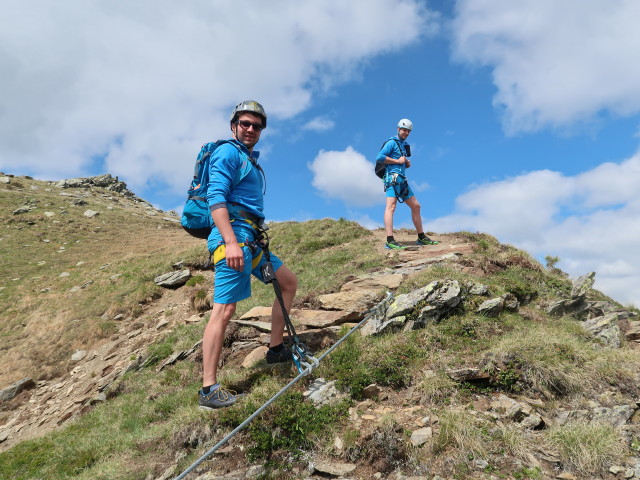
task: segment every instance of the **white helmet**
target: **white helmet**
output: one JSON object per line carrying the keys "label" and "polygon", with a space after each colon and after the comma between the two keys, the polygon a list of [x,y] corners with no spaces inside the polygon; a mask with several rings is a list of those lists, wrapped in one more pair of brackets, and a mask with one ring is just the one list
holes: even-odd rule
{"label": "white helmet", "polygon": [[412,130],[413,126],[412,122],[408,119],[401,119],[398,123],[398,128],[402,128],[407,129],[410,131]]}

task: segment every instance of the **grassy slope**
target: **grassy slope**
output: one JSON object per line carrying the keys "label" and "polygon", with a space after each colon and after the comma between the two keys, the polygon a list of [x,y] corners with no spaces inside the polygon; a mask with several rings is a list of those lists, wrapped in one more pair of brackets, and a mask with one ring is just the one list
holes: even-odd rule
{"label": "grassy slope", "polygon": [[[545,269],[527,255],[488,236],[464,234],[477,245],[477,252],[466,260],[472,267],[490,274],[480,279],[445,266],[434,267],[406,282],[400,289],[405,292],[434,280],[483,281],[496,294],[511,292],[528,304],[518,314],[506,313],[494,319],[473,315],[476,300],[466,300],[466,307],[444,321],[421,330],[371,338],[353,337],[306,380],[306,385],[320,375],[350,389],[350,397],[342,404],[317,410],[302,400],[300,385],[268,410],[233,442],[247,446],[244,455],[224,460],[229,468],[252,461],[274,468],[274,478],[298,478],[294,470],[307,464],[299,458],[304,451],[333,456],[336,460],[375,465],[379,472],[401,466],[404,472],[423,463],[447,478],[466,478],[473,460],[512,457],[521,461],[520,466],[491,461],[487,474],[503,474],[518,478],[543,478],[528,460],[529,453],[542,446],[557,453],[569,469],[595,473],[640,443],[620,444],[619,433],[602,428],[588,431],[579,426],[543,431],[522,431],[467,412],[480,397],[496,392],[542,398],[552,407],[586,404],[597,392],[612,391],[621,403],[636,395],[640,357],[631,349],[603,350],[571,321],[550,319],[535,305],[569,292],[568,280]],[[275,373],[223,369],[223,381],[251,387],[248,399],[232,409],[206,414],[193,408],[200,375],[198,362],[181,362],[157,375],[153,366],[125,376],[114,390],[110,401],[60,430],[41,439],[22,443],[0,455],[0,477],[22,479],[137,479],[158,476],[179,457],[181,470],[286,383],[290,377]],[[92,302],[103,302],[85,318],[98,320],[105,311],[135,312],[138,302],[156,294],[149,281],[174,261],[203,255],[170,225],[146,217],[141,242],[133,246],[126,213],[118,222],[120,231],[102,236],[111,226],[105,210],[104,223],[87,228],[78,214],[64,236],[57,230],[52,252],[45,259],[50,270],[43,274],[28,256],[23,262],[11,262],[21,280],[1,292],[12,308],[2,313],[3,345],[26,339],[15,316],[28,323],[31,308],[50,316],[57,301],[64,305],[74,319]],[[274,225],[271,230],[273,248],[300,277],[301,298],[335,290],[350,275],[380,267],[385,261],[371,247],[372,235],[351,222],[326,220]],[[439,430],[429,448],[413,449],[408,446],[408,433],[392,419],[373,430],[355,429],[347,419],[347,407],[361,400],[364,386],[374,382],[398,394],[380,405],[395,408],[416,404],[439,419]],[[444,372],[449,368],[483,364],[499,368],[491,383],[481,387],[453,382]],[[202,326],[184,326],[150,348],[166,356],[191,344],[201,336]],[[27,222],[3,221],[2,242],[10,241],[13,249],[41,238]],[[64,292],[88,275],[108,293],[79,303]],[[50,283],[59,271],[72,270],[79,258],[92,263],[92,267],[64,285]],[[256,304],[268,304],[273,291],[257,284],[253,299],[240,305],[239,314]],[[74,260],[58,261],[57,245],[66,241]],[[110,275],[128,272],[129,280],[113,286],[108,279]],[[338,455],[332,446],[334,434],[344,439],[345,449]],[[42,300],[35,292],[51,284],[58,290]],[[580,459],[575,449],[587,444],[589,457]],[[98,267],[106,262],[114,266],[103,277]],[[111,256],[91,258],[105,247],[111,251]],[[85,225],[84,235],[73,236],[79,225]],[[38,216],[35,225],[46,226],[47,220]],[[54,242],[53,228],[45,232]],[[41,202],[64,202],[56,197]],[[29,234],[30,241],[14,239]],[[26,303],[22,296],[34,297]]]}
{"label": "grassy slope", "polygon": [[[39,181],[20,178],[0,187],[0,241],[2,247],[2,289],[0,293],[0,386],[25,376],[40,379],[55,377],[67,369],[66,361],[77,347],[89,348],[117,331],[118,326],[111,320],[119,313],[129,316],[139,315],[141,305],[157,297],[161,291],[152,281],[155,276],[168,270],[173,262],[203,254],[202,244],[185,235],[176,224],[163,220],[160,213],[115,193],[99,189],[88,191],[76,189],[63,190]],[[13,211],[24,205],[33,206],[32,212],[14,215]],[[61,193],[81,196],[87,204],[75,206],[78,197],[60,196]],[[87,218],[82,214],[89,209],[100,212],[97,217]],[[79,292],[71,292],[71,288],[85,285]]]}

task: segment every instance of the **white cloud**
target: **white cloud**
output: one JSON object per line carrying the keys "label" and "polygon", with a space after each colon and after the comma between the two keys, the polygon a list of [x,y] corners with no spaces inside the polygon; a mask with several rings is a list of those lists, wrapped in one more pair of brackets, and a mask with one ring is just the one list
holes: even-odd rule
{"label": "white cloud", "polygon": [[620,302],[640,305],[640,251],[637,246],[640,238],[640,199],[633,187],[640,184],[640,153],[620,163],[605,163],[591,170],[571,177],[550,171],[537,171],[500,181],[477,186],[457,199],[456,212],[428,223],[431,229],[443,232],[463,230],[484,232],[494,235],[501,241],[523,248],[539,258],[549,255],[559,256],[561,260],[558,266],[574,276],[596,270],[596,286]]}
{"label": "white cloud", "polygon": [[531,131],[546,127],[568,127],[576,122],[592,120],[600,112],[607,111],[620,115],[631,115],[640,111],[640,63],[635,59],[640,58],[640,29],[636,26],[640,14],[640,3],[635,0],[619,0],[612,2],[599,2],[540,0],[525,2],[515,2],[508,0],[459,0],[453,26],[455,57],[460,61],[490,67],[493,71],[493,79],[498,90],[493,103],[504,112],[504,125],[507,132]]}
{"label": "white cloud", "polygon": [[314,175],[312,185],[326,197],[338,199],[350,206],[370,206],[384,202],[384,197],[381,180],[374,175],[374,164],[366,160],[364,156],[349,146],[345,151],[327,151],[321,150],[316,157],[308,166]]}
{"label": "white cloud", "polygon": [[322,132],[330,130],[335,127],[335,122],[325,117],[316,117],[308,122],[304,125],[302,127],[303,130],[308,130],[313,131]]}
{"label": "white cloud", "polygon": [[[194,146],[229,133],[228,114],[235,103],[248,97],[261,101],[272,119],[292,117],[308,108],[316,90],[350,80],[370,57],[407,45],[432,30],[433,16],[417,1],[372,0],[305,2],[246,0],[242,2],[141,0],[135,2],[71,1],[50,2],[3,2],[0,28],[0,169],[49,178],[59,178],[107,171],[121,177],[138,193],[148,185],[166,185],[167,194],[182,194],[191,169]],[[379,34],[388,29],[390,15],[399,27],[392,36]]]}
{"label": "white cloud", "polygon": [[365,228],[371,230],[383,227],[382,216],[382,210],[380,213],[380,220],[376,220],[372,219],[369,215],[360,215],[350,216],[349,218],[354,221],[358,223]]}
{"label": "white cloud", "polygon": [[422,192],[428,190],[430,187],[429,183],[425,181],[426,182],[409,181],[411,187],[414,192]]}

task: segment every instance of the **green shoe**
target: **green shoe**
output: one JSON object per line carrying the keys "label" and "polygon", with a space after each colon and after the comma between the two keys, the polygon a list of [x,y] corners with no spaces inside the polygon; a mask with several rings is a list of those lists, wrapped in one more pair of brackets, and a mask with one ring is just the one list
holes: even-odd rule
{"label": "green shoe", "polygon": [[389,249],[402,250],[406,249],[408,247],[400,245],[396,240],[391,240],[393,241],[387,242],[386,241],[385,248]]}
{"label": "green shoe", "polygon": [[422,239],[418,238],[418,241],[417,239],[416,244],[421,245],[436,245],[440,243],[437,241],[432,240],[428,237],[426,237]]}

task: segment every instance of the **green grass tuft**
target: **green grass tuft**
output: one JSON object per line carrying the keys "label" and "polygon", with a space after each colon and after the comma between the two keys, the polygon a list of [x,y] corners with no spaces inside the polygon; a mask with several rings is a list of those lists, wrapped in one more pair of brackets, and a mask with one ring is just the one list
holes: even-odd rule
{"label": "green grass tuft", "polygon": [[564,464],[577,473],[583,475],[596,475],[605,473],[608,467],[621,459],[620,439],[615,428],[610,425],[595,423],[572,423],[550,429],[546,434],[547,441],[558,450]]}

